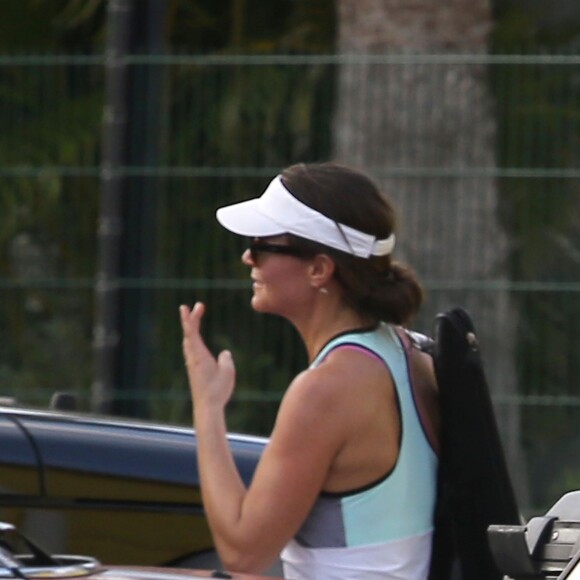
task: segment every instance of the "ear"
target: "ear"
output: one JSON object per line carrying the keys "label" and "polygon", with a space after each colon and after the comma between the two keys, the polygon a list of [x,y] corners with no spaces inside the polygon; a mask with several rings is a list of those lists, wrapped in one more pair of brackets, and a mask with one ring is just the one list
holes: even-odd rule
{"label": "ear", "polygon": [[326,254],[321,253],[314,256],[309,267],[309,274],[312,287],[319,289],[327,285],[334,273],[336,268],[335,262]]}

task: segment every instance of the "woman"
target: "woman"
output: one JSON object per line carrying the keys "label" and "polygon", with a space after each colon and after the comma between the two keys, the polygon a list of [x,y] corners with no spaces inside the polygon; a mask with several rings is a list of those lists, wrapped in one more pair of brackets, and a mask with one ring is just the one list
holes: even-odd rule
{"label": "woman", "polygon": [[253,286],[252,306],[255,311],[282,315],[296,327],[306,347],[310,365],[292,381],[283,398],[271,437],[248,489],[240,479],[227,444],[224,409],[234,390],[235,370],[231,354],[225,350],[215,360],[199,335],[204,304],[180,308],[184,339],[183,348],[193,400],[203,503],[218,551],[227,569],[258,573],[266,568],[281,554],[286,578],[328,580],[388,578],[419,580],[428,577],[436,486],[438,413],[435,380],[429,357],[413,347],[411,335],[402,329],[422,304],[422,289],[411,271],[391,258],[395,242],[393,209],[369,178],[346,167],[327,163],[291,166],[274,179],[261,197],[217,210],[218,221],[229,230],[253,240],[241,259],[250,269]]}

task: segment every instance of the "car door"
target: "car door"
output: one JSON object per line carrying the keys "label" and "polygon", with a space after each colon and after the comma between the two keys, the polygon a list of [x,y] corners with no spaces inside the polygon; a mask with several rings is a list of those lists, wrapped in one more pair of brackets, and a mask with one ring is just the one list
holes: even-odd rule
{"label": "car door", "polygon": [[[217,564],[211,536],[202,507],[196,461],[196,440],[192,429],[65,414],[23,412],[18,420],[34,443],[41,465],[42,496],[26,504],[25,517],[16,522],[22,531],[55,553],[89,554],[109,564],[118,564],[212,566]],[[232,450],[243,478],[249,482],[265,442],[254,438],[237,437],[231,440]]]}
{"label": "car door", "polygon": [[18,524],[22,524],[25,514],[25,506],[38,503],[43,491],[42,477],[38,455],[32,440],[18,421],[0,410],[0,520],[7,520]]}
{"label": "car door", "polygon": [[172,429],[163,430],[111,421],[94,421],[71,417],[31,414],[20,419],[38,451],[42,466],[43,495],[40,501],[28,503],[24,520],[18,522],[24,532],[55,553],[89,554],[108,563],[149,565],[174,562],[191,554],[213,549],[213,545],[201,505],[195,459],[195,440],[192,433]]}

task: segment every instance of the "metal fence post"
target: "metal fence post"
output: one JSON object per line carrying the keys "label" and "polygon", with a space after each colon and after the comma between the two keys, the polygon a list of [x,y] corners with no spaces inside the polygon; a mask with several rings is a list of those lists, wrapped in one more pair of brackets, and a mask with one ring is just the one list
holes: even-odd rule
{"label": "metal fence post", "polygon": [[132,175],[128,168],[156,165],[158,151],[159,131],[160,82],[153,78],[158,67],[130,64],[131,54],[153,54],[161,50],[165,0],[149,0],[145,2],[130,0],[113,0],[108,4],[105,70],[105,97],[103,127],[102,184],[98,232],[99,250],[97,270],[95,340],[95,379],[92,391],[92,406],[95,411],[141,416],[147,413],[139,396],[147,387],[150,346],[151,290],[137,283],[139,279],[152,277],[153,247],[155,193],[150,181],[138,174]]}

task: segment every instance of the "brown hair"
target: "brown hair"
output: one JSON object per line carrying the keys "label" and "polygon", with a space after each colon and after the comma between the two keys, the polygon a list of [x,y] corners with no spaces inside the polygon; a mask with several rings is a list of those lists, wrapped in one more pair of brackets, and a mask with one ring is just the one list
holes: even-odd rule
{"label": "brown hair", "polygon": [[[395,229],[395,212],[389,201],[380,191],[374,182],[362,173],[341,165],[331,162],[316,164],[298,164],[289,167],[282,172],[282,180],[287,189],[300,201],[335,221],[374,236],[378,239],[386,239]],[[361,315],[396,324],[405,324],[417,313],[423,301],[423,290],[413,270],[402,263],[393,261],[391,256],[371,256],[368,260],[292,235],[293,243],[306,250],[328,254],[336,264],[335,276],[343,288],[345,301]]]}

